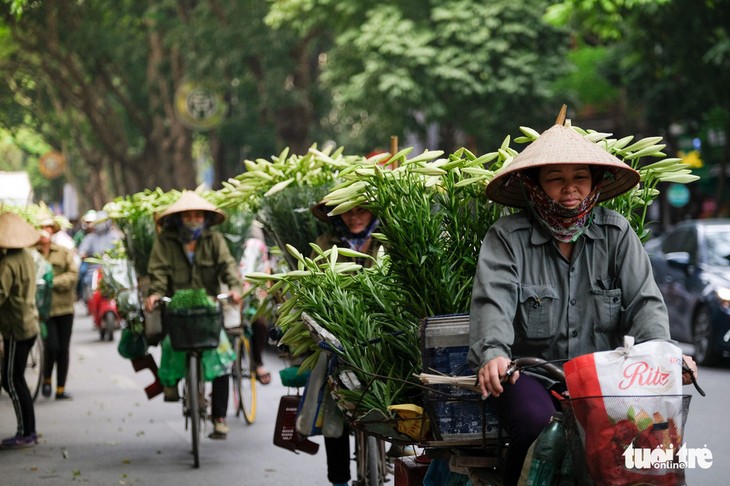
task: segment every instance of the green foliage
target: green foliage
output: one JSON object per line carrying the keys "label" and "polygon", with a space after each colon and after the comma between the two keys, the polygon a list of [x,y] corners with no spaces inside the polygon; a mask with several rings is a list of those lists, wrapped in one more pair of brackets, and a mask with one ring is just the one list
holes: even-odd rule
{"label": "green foliage", "polygon": [[570,51],[567,56],[571,66],[570,72],[556,82],[554,86],[557,93],[561,94],[566,101],[570,101],[570,106],[577,108],[586,105],[590,105],[594,108],[608,108],[617,99],[618,91],[616,87],[611,84],[604,74],[606,68],[608,53],[606,48],[602,46],[581,45]]}
{"label": "green foliage", "polygon": [[367,159],[341,174],[343,181],[325,199],[333,209],[331,214],[340,214],[355,205],[367,206],[380,220],[379,233],[373,236],[381,240],[386,253],[391,257],[391,272],[409,296],[405,304],[408,311],[420,319],[428,316],[467,312],[470,303],[472,280],[476,270],[476,260],[483,237],[490,225],[500,216],[502,208],[487,201],[484,192],[485,184],[492,178],[494,165],[484,169],[486,163],[501,164],[505,159],[497,152],[478,158],[464,148],[445,158],[439,158],[443,153],[435,150],[407,159],[412,149],[404,149],[389,160],[388,164],[397,168],[383,168],[376,158]]}
{"label": "green foliage", "polygon": [[[442,137],[452,137],[456,131],[484,146],[503,134],[503,126],[516,125],[518,115],[522,121],[542,119],[541,110],[552,95],[549,84],[565,69],[563,55],[567,47],[566,35],[540,21],[540,17],[547,2],[535,0],[525,2],[453,0],[442,2],[415,2],[411,1],[377,2],[312,0],[304,2],[274,1],[267,20],[278,27],[296,25],[304,35],[323,30],[331,33],[336,44],[327,51],[321,79],[332,92],[335,104],[327,121],[339,141],[352,149],[367,152],[388,140],[390,135],[412,131],[423,136],[435,123],[441,126]],[[454,140],[448,139],[440,144],[449,150],[455,149]]]}
{"label": "green foliage", "polygon": [[316,256],[313,260],[303,256],[291,246],[289,250],[297,262],[297,270],[277,275],[253,274],[247,277],[254,282],[274,280],[278,289],[289,297],[280,310],[277,325],[285,332],[279,344],[288,346],[293,356],[309,356],[301,365],[302,370],[308,369],[316,360],[321,350],[312,339],[313,334],[329,345],[331,350],[340,360],[339,373],[352,372],[362,386],[340,390],[340,396],[363,412],[376,408],[388,415],[387,406],[412,400],[418,393],[413,374],[421,370],[417,318],[408,312],[405,301],[407,297],[388,268],[388,257],[369,268],[363,269],[358,264],[338,262],[338,255],[369,257],[336,247],[324,250],[312,244]]}
{"label": "green foliage", "polygon": [[167,306],[168,310],[174,310],[200,308],[216,308],[216,303],[206,293],[205,289],[180,289],[175,292]]}
{"label": "green foliage", "polygon": [[[331,145],[321,151],[314,144],[304,155],[290,154],[288,148],[270,160],[260,158],[254,161],[244,160],[247,171],[223,183],[223,188],[215,193],[220,208],[227,208],[243,204],[255,211],[264,228],[281,249],[291,245],[301,252],[308,252],[309,244],[328,229],[327,225],[316,219],[310,212],[310,208],[319,202],[333,184],[340,171],[350,166],[354,161],[363,158],[358,156],[344,156],[342,147],[336,150]],[[297,265],[286,253],[284,257],[292,269]]]}
{"label": "green foliage", "polygon": [[544,16],[545,21],[557,26],[571,25],[581,32],[592,35],[604,40],[618,40],[626,30],[625,21],[625,15],[631,10],[643,6],[651,8],[659,8],[664,4],[671,2],[673,0],[565,0],[554,3],[548,7]]}

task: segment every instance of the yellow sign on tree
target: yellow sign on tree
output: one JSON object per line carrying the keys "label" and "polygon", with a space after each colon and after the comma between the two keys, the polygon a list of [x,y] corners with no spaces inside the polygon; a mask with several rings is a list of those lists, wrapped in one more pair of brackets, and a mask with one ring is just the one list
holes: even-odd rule
{"label": "yellow sign on tree", "polygon": [[65,171],[66,165],[65,157],[62,153],[54,151],[49,151],[42,156],[39,160],[39,170],[42,176],[48,179],[53,179],[59,177]]}
{"label": "yellow sign on tree", "polygon": [[175,94],[175,112],[179,120],[187,127],[199,131],[206,131],[217,127],[223,120],[227,112],[227,105],[220,93],[208,87],[192,82],[184,82],[177,90]]}

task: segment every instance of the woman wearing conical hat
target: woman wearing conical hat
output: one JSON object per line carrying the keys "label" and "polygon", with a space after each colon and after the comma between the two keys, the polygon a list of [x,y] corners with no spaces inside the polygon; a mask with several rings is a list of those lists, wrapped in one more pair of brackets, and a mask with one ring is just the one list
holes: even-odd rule
{"label": "woman wearing conical hat", "polygon": [[17,430],[15,435],[3,440],[0,444],[1,449],[14,449],[34,446],[37,442],[37,438],[33,400],[24,377],[28,355],[39,334],[38,314],[35,303],[36,285],[36,271],[32,254],[27,248],[36,244],[40,237],[40,232],[16,214],[7,212],[0,214],[0,331],[2,335],[4,348],[2,374],[2,385],[10,397],[17,419]]}
{"label": "woman wearing conical hat", "polygon": [[483,396],[495,396],[494,403],[510,438],[504,485],[516,484],[527,450],[550,419],[557,406],[548,390],[560,386],[542,376],[524,373],[511,378],[507,384],[501,383],[512,356],[534,356],[549,360],[567,359],[620,346],[624,335],[632,335],[640,342],[652,339],[670,339],[666,307],[654,280],[649,259],[637,235],[623,216],[596,204],[626,192],[639,184],[639,173],[563,123],[564,110],[557,122],[495,175],[487,187],[487,196],[495,202],[525,210],[501,218],[488,230],[481,249],[472,294],[469,363],[477,372]]}
{"label": "woman wearing conical hat", "polygon": [[[151,311],[162,296],[172,296],[177,290],[204,288],[208,295],[215,296],[221,292],[221,283],[226,284],[235,303],[241,305],[241,281],[238,274],[237,265],[230,252],[222,234],[216,231],[211,231],[210,227],[224,221],[225,214],[204,198],[193,191],[183,191],[178,200],[158,215],[158,223],[162,229],[153,244],[148,264],[150,282],[149,295],[146,302],[147,309]],[[210,437],[216,439],[225,439],[228,431],[226,419],[229,396],[229,375],[225,374],[214,379],[212,385],[211,415],[213,420],[214,430]],[[165,401],[179,401],[177,380],[171,378],[167,381],[160,375],[165,391]]]}

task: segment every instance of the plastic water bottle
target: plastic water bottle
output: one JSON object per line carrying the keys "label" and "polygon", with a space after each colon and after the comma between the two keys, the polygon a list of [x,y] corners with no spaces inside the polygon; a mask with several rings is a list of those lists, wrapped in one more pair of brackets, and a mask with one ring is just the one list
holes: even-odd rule
{"label": "plastic water bottle", "polygon": [[551,418],[550,423],[545,427],[536,440],[530,469],[527,481],[527,486],[550,486],[559,479],[560,471],[567,448],[567,441],[563,424],[563,415],[559,412],[555,412]]}
{"label": "plastic water bottle", "polygon": [[570,450],[567,450],[565,455],[561,466],[559,480],[557,481],[558,486],[576,486],[576,477],[573,459],[573,455]]}

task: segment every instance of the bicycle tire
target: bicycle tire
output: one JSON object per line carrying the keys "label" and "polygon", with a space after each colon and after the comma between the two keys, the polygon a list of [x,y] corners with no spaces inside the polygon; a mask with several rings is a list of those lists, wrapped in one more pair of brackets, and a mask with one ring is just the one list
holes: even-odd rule
{"label": "bicycle tire", "polygon": [[384,486],[387,474],[386,461],[383,442],[375,437],[367,435],[364,431],[355,428],[355,455],[357,478],[353,484],[360,486]]}
{"label": "bicycle tire", "polygon": [[185,387],[185,394],[188,406],[188,417],[190,421],[191,440],[194,468],[199,468],[200,464],[199,457],[200,428],[199,379],[199,367],[198,356],[191,352],[188,356],[188,365],[186,382]]}
{"label": "bicycle tire", "polygon": [[113,341],[113,337],[114,331],[117,325],[117,319],[116,315],[112,312],[108,312],[104,314],[103,318],[101,334],[101,340]]}
{"label": "bicycle tire", "polygon": [[383,485],[383,481],[381,480],[380,467],[380,454],[377,439],[372,436],[367,436],[366,440],[367,460],[367,482],[368,486],[379,486]]}
{"label": "bicycle tire", "polygon": [[254,371],[252,350],[250,341],[245,332],[235,339],[235,346],[236,360],[234,363],[232,377],[234,384],[234,403],[237,409],[237,415],[242,413],[245,420],[248,424],[253,424],[255,420],[257,409],[256,380]]}
{"label": "bicycle tire", "polygon": [[27,384],[33,401],[37,399],[41,389],[43,376],[44,356],[44,344],[42,338],[38,336],[33,346],[30,350],[25,370],[25,379]]}

